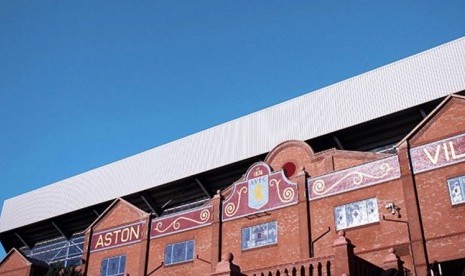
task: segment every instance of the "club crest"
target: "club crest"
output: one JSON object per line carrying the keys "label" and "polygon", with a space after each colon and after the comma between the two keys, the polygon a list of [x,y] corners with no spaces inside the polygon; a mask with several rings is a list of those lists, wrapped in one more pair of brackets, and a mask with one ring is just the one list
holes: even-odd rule
{"label": "club crest", "polygon": [[248,205],[250,208],[257,209],[257,210],[261,208],[267,204],[269,199],[268,194],[269,196],[268,187],[268,175],[267,175],[259,177],[248,180]]}

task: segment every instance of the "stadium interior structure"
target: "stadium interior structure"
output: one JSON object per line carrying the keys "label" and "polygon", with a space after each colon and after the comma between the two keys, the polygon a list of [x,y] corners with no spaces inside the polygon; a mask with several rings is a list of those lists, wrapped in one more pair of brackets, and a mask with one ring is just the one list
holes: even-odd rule
{"label": "stadium interior structure", "polygon": [[[421,209],[422,200],[414,187],[417,204],[408,207],[409,196],[402,163],[415,168],[415,159],[402,160],[402,145],[416,139],[426,125],[453,103],[459,106],[465,101],[461,96],[465,93],[465,37],[283,103],[206,130],[156,148],[50,185],[5,201],[0,222],[0,241],[8,254],[0,264],[0,272],[7,273],[10,260],[16,253],[33,266],[45,267],[60,261],[66,266],[79,266],[89,275],[183,275],[189,273],[180,267],[182,263],[170,266],[165,254],[176,244],[163,243],[161,268],[147,260],[158,249],[149,244],[172,236],[152,239],[147,236],[147,252],[142,263],[128,265],[131,254],[112,253],[113,247],[102,251],[96,250],[99,240],[92,240],[100,222],[106,223],[114,208],[136,208],[142,218],[147,214],[148,227],[155,222],[211,205],[214,210],[223,210],[217,217],[221,228],[247,218],[241,227],[243,240],[247,222],[257,217],[257,221],[264,222],[272,209],[292,208],[281,204],[265,210],[259,205],[251,209],[258,210],[235,220],[224,220],[224,208],[240,183],[250,181],[247,174],[263,164],[265,171],[269,167],[273,169],[266,176],[272,179],[280,168],[288,181],[299,183],[298,176],[285,170],[306,171],[306,176],[301,185],[308,191],[313,180],[338,171],[333,164],[333,170],[314,175],[305,167],[272,166],[287,155],[296,165],[299,154],[283,153],[282,145],[299,148],[306,147],[300,144],[295,147],[293,140],[307,145],[315,156],[339,152],[352,161],[339,171],[346,170],[384,158],[397,156],[400,165],[399,180],[404,193],[392,202],[377,201],[377,223],[404,218],[410,229],[401,235],[419,236],[419,243],[412,238],[407,242],[392,237],[397,235],[390,232],[381,238],[390,242],[392,250],[384,256],[375,241],[363,241],[357,232],[368,231],[366,227],[340,227],[333,217],[340,208],[348,208],[344,203],[365,199],[363,195],[354,197],[352,188],[345,190],[352,201],[341,198],[341,205],[333,204],[327,214],[333,222],[327,231],[314,232],[318,227],[309,220],[317,219],[319,201],[311,198],[311,192],[297,192],[305,206],[307,215],[299,215],[300,219],[308,217],[308,225],[296,235],[296,244],[303,241],[308,244],[297,249],[292,261],[257,261],[257,265],[249,264],[243,255],[248,254],[251,260],[262,254],[255,249],[247,251],[249,245],[243,245],[241,250],[233,251],[227,230],[214,230],[214,221],[208,231],[217,231],[210,240],[219,240],[219,245],[211,242],[208,248],[217,248],[211,259],[205,260],[208,268],[187,268],[205,275],[235,275],[239,268],[247,275],[274,275],[284,265],[331,255],[332,251],[320,249],[324,254],[320,256],[317,251],[320,239],[329,239],[323,244],[333,243],[336,257],[338,241],[345,246],[354,238],[355,252],[378,268],[362,274],[350,264],[351,254],[346,261],[334,257],[315,272],[320,274],[345,272],[349,275],[382,275],[392,268],[398,273],[409,275],[463,275],[465,266],[465,229],[449,229],[446,234],[431,239],[438,240],[447,235],[457,237],[456,246],[446,244],[435,253],[428,246],[427,214]],[[458,146],[447,148],[448,143],[465,132],[457,122],[449,122],[457,125],[451,133],[449,123],[438,132],[449,133],[449,137],[438,136],[427,142],[444,141],[444,150],[461,162]],[[452,208],[459,218],[465,216],[465,210],[461,200],[457,205],[451,199],[443,203]],[[276,217],[277,224],[266,224],[269,233],[283,229],[280,214]],[[113,274],[101,271],[112,262],[124,267]],[[457,121],[465,121],[465,112],[455,111]],[[98,253],[103,255],[96,266],[90,259]],[[428,156],[437,161],[441,153],[437,150]],[[383,266],[392,255],[396,266]],[[437,223],[458,217],[438,216]],[[313,275],[304,272],[294,267],[294,275]],[[381,199],[386,192],[380,188],[376,193]],[[270,243],[282,249],[283,245],[275,240]],[[198,255],[192,257],[194,263],[203,259]],[[342,262],[346,263],[345,270],[336,266]],[[118,251],[125,247],[124,242],[116,246]],[[409,176],[419,185],[414,172]],[[433,169],[457,165],[451,163]],[[235,261],[228,255],[230,251],[235,255]],[[118,262],[109,257],[118,256]],[[368,201],[374,195],[367,194]],[[395,216],[387,217],[391,211]],[[412,152],[409,143],[407,151]]]}

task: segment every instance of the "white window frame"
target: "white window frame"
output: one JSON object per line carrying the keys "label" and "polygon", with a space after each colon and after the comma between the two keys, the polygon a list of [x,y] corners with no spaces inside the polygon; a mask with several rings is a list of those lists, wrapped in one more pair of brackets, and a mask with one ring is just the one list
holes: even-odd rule
{"label": "white window frame", "polygon": [[[451,178],[447,180],[447,184],[450,200],[452,205],[457,205],[465,203],[465,177],[464,175],[456,177],[452,178]],[[461,189],[459,190],[460,194],[456,193],[458,192],[453,190],[457,188]]]}
{"label": "white window frame", "polygon": [[[379,211],[378,207],[377,198],[375,197],[353,202],[338,206],[334,207],[333,211],[335,227],[337,231],[361,226],[366,225],[377,223],[379,222]],[[337,223],[339,219],[342,223]],[[358,208],[354,206],[362,207],[363,208]],[[373,208],[373,212],[369,211]],[[355,220],[351,216],[355,216]]]}
{"label": "white window frame", "polygon": [[[193,261],[195,256],[195,240],[188,240],[184,241],[165,245],[164,258],[164,265],[166,266],[183,263]],[[180,245],[184,245],[184,259],[180,261],[174,261],[174,250],[175,246],[179,246]],[[192,255],[190,259],[187,255],[189,250],[188,249],[189,244],[192,244]],[[171,260],[167,261],[168,254],[167,256],[168,249],[169,250],[171,250],[170,254]]]}
{"label": "white window frame", "polygon": [[[114,256],[106,258],[103,259],[101,263],[101,270],[100,275],[103,276],[124,276],[126,271],[126,267],[127,261],[126,255],[117,255],[119,256]],[[118,272],[115,274],[109,274],[109,265],[111,260],[113,260],[114,259],[118,259]],[[124,265],[122,273],[121,270],[121,262],[124,257]],[[107,262],[106,269],[106,271],[103,271],[105,261]]]}

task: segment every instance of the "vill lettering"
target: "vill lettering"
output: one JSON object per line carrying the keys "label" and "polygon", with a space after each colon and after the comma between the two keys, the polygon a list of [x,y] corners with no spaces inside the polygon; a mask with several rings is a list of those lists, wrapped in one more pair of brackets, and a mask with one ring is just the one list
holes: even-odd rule
{"label": "vill lettering", "polygon": [[136,241],[140,239],[140,232],[141,224],[130,226],[122,228],[98,234],[93,237],[96,242],[94,246],[93,245],[93,250],[96,250],[100,249],[124,244],[129,242]]}
{"label": "vill lettering", "polygon": [[423,151],[426,155],[430,162],[434,165],[436,165],[440,159],[441,154],[443,154],[445,161],[455,160],[465,158],[465,153],[457,154],[455,148],[454,144],[452,141],[448,141],[450,142],[439,144],[437,145],[435,150],[432,154],[427,148],[423,148]]}

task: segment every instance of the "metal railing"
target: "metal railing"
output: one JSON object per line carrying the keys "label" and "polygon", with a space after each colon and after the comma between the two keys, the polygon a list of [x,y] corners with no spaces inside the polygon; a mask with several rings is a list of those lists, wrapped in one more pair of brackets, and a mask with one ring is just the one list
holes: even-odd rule
{"label": "metal railing", "polygon": [[333,270],[332,268],[334,256],[330,255],[332,256],[327,256],[307,259],[291,263],[268,267],[252,270],[242,272],[243,275],[256,276],[330,276]]}
{"label": "metal railing", "polygon": [[384,270],[381,268],[357,256],[353,256],[354,258],[355,273],[357,273],[354,275],[363,276],[379,276]]}

